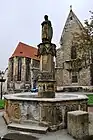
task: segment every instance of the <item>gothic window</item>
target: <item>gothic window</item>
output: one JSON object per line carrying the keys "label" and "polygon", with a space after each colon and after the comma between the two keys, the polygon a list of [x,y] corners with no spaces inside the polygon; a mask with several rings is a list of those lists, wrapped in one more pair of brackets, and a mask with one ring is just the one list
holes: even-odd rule
{"label": "gothic window", "polygon": [[20,56],[18,59],[18,72],[17,77],[17,81],[21,81],[21,74],[22,64],[22,60]]}
{"label": "gothic window", "polygon": [[77,83],[78,81],[77,73],[78,72],[74,71],[72,73],[72,83]]}
{"label": "gothic window", "polygon": [[30,75],[30,67],[31,59],[30,58],[26,58],[26,81],[29,81]]}
{"label": "gothic window", "polygon": [[39,60],[37,60],[33,59],[33,67],[39,68],[40,64]]}
{"label": "gothic window", "polygon": [[45,85],[43,85],[43,91],[45,91]]}
{"label": "gothic window", "polygon": [[77,55],[76,51],[76,47],[74,46],[72,46],[71,49],[71,59],[76,59]]}
{"label": "gothic window", "polygon": [[14,63],[13,59],[10,60],[11,66],[11,76],[10,74],[11,78],[11,81],[13,81],[13,75]]}
{"label": "gothic window", "polygon": [[70,20],[72,20],[73,19],[71,15]]}

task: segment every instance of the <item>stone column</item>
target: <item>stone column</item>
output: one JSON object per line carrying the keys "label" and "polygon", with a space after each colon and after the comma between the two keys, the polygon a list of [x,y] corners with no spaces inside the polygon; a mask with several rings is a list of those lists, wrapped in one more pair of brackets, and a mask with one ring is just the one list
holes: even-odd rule
{"label": "stone column", "polygon": [[8,82],[12,81],[11,80],[11,60],[9,60],[8,65]]}
{"label": "stone column", "polygon": [[[48,97],[46,98],[51,97],[55,97],[55,86],[54,71],[54,66],[53,57],[55,56],[54,51],[55,53],[55,48],[56,48],[55,44],[49,43],[43,44],[45,43],[40,43],[39,46],[41,50],[43,50],[40,55],[40,73],[38,81],[38,93],[39,97]],[[46,48],[45,46],[46,44]]]}
{"label": "stone column", "polygon": [[52,26],[51,21],[48,20],[48,16],[46,15],[44,16],[45,20],[46,21],[43,21],[41,25],[42,25],[42,44],[41,42],[38,46],[38,55],[40,58],[40,74],[38,80],[38,96],[41,97],[51,98],[55,97],[55,78],[54,73],[55,75],[54,70],[54,64],[53,59],[56,55],[56,45],[52,43],[51,42],[53,34],[53,30]]}
{"label": "stone column", "polygon": [[22,63],[21,76],[21,80],[24,84],[25,83],[25,79],[26,67],[25,61],[25,57],[23,58],[22,59]]}
{"label": "stone column", "polygon": [[32,67],[33,63],[33,59],[31,59],[31,88],[33,88],[33,65]]}

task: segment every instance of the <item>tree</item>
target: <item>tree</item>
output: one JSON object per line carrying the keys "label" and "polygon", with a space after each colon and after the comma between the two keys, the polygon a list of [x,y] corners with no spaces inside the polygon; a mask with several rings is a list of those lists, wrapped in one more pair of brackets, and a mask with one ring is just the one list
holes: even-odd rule
{"label": "tree", "polygon": [[75,32],[73,35],[73,41],[74,39],[73,43],[77,44],[77,49],[79,53],[78,52],[78,57],[83,61],[85,61],[85,64],[87,60],[89,64],[90,63],[93,63],[93,12],[90,11],[91,15],[91,18],[89,20],[85,20],[84,25],[85,23],[85,27],[83,27],[80,33]]}
{"label": "tree", "polygon": [[81,69],[84,67],[88,68],[88,66],[90,70],[91,84],[92,86],[93,84],[93,12],[90,11],[91,15],[91,18],[89,20],[85,20],[85,27],[82,27],[81,32],[79,33],[75,32],[73,35],[73,42],[71,42],[77,44],[77,48],[78,56],[79,59],[78,59],[81,64]]}

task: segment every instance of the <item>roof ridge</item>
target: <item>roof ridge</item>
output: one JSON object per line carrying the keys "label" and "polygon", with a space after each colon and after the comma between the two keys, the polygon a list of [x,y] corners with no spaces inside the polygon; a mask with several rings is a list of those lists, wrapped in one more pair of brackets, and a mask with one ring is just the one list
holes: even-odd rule
{"label": "roof ridge", "polygon": [[19,42],[17,46],[21,44],[25,45],[29,47],[31,47],[37,49],[37,48],[30,45],[26,44],[22,42]]}
{"label": "roof ridge", "polygon": [[81,24],[81,28],[84,28],[83,25],[79,19],[73,11],[72,12],[73,14],[79,23],[80,26]]}
{"label": "roof ridge", "polygon": [[36,56],[37,54],[38,49],[35,47],[33,47],[24,43],[21,42],[20,41],[12,54],[10,58],[18,56],[27,57],[38,60],[40,59]]}

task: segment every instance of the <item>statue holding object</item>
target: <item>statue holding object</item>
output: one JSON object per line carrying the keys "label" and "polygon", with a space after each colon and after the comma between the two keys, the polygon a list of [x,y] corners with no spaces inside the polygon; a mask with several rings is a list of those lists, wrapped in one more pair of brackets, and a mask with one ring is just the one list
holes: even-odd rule
{"label": "statue holding object", "polygon": [[44,43],[45,42],[49,42],[50,44],[53,36],[53,31],[51,23],[52,22],[48,20],[48,16],[46,14],[44,17],[45,21],[43,21],[41,25],[42,25],[42,42]]}
{"label": "statue holding object", "polygon": [[53,35],[53,30],[52,26],[51,21],[48,20],[48,16],[46,14],[44,17],[45,19],[46,20],[41,23],[42,27],[42,35],[41,33],[42,37],[42,44],[41,42],[38,46],[38,49],[37,56],[41,57],[40,56],[42,55],[51,54],[51,55],[56,57],[56,45],[52,43],[51,42]]}

